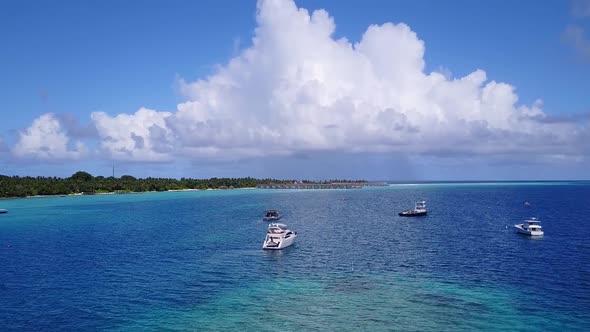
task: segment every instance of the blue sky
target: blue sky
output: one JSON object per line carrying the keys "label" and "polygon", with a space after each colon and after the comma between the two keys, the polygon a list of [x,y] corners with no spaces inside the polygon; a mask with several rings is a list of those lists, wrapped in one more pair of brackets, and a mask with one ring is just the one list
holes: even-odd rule
{"label": "blue sky", "polygon": [[[123,172],[139,176],[203,177],[218,176],[268,176],[302,178],[352,177],[378,179],[504,179],[589,178],[590,154],[587,141],[590,106],[590,1],[376,1],[296,1],[297,7],[309,10],[325,9],[335,26],[330,38],[323,40],[309,36],[287,28],[294,12],[288,0],[271,6],[249,1],[62,1],[58,2],[10,1],[1,3],[0,18],[2,49],[0,56],[0,174],[66,176],[80,169],[107,176],[113,163]],[[322,76],[332,53],[320,54],[314,50],[344,37],[354,48],[372,24],[380,27],[387,22],[395,23],[394,30],[380,29],[384,41],[406,38],[399,23],[405,23],[424,46],[424,54],[399,56],[401,65],[419,58],[425,65],[416,72],[391,74],[389,87],[404,86],[392,94],[346,96],[340,80]],[[485,71],[485,81],[475,84],[482,92],[488,82],[503,82],[513,87],[518,100],[509,107],[512,113],[521,112],[540,124],[508,123],[513,116],[497,119],[493,106],[513,97],[500,95],[481,110],[472,123],[483,123],[488,136],[453,136],[453,132],[473,132],[449,102],[439,97],[447,88],[433,88],[417,95],[438,97],[424,105],[400,78],[440,72],[449,80],[464,78],[479,69]],[[276,81],[301,88],[306,83],[279,78],[267,81],[264,74],[281,70],[263,63],[290,68],[311,68],[308,59],[315,59],[311,81],[320,82],[322,95],[301,107],[282,100],[279,121],[287,127],[268,135],[282,138],[272,142],[256,133],[241,137],[244,127],[228,128],[228,119],[261,127],[265,117],[255,112],[261,104],[273,111],[269,97],[280,93]],[[436,136],[382,133],[367,120],[366,128],[354,128],[354,114],[373,115],[394,108],[393,118],[403,118],[403,126],[425,134],[448,124],[448,130]],[[261,86],[252,105],[199,108],[192,103],[211,104],[210,96],[226,99],[241,93],[249,96],[252,86]],[[519,128],[526,128],[527,137],[539,146],[528,148],[495,148],[525,142],[509,137],[519,134]],[[249,49],[265,56],[246,61],[237,69],[228,69],[228,62],[242,56]],[[225,96],[213,78],[230,80],[242,88]],[[111,128],[124,129],[126,125],[119,114],[133,115],[131,123],[145,123],[144,127],[124,133]],[[351,98],[357,101],[347,120],[334,105]],[[373,51],[360,53],[370,61],[373,74],[378,76],[381,56]],[[385,42],[383,53],[395,62],[405,43],[389,49]],[[430,118],[431,111],[439,115],[439,125],[423,126],[418,113]],[[299,57],[281,51],[291,38]],[[343,129],[337,136],[322,136],[322,127]],[[261,73],[256,80],[238,81],[248,72]],[[533,110],[537,100],[542,100],[541,111],[521,111],[521,105]],[[285,22],[264,17],[284,11]],[[252,40],[256,35],[267,48],[256,49]],[[462,99],[461,88],[452,88],[451,98]],[[458,141],[475,146],[471,149],[455,149]],[[362,104],[371,100],[383,100],[366,110]],[[359,63],[342,63],[338,73]],[[304,107],[318,119],[300,115]],[[135,114],[142,107],[158,113]],[[204,127],[207,135],[190,136]],[[307,130],[287,132],[299,124]],[[181,118],[179,104],[189,108]],[[397,146],[407,146],[416,141],[416,146],[406,150]],[[330,118],[339,118],[337,125],[330,123]],[[562,154],[556,152],[567,148],[573,150]],[[274,45],[273,38],[286,39]],[[182,127],[193,120],[194,127]],[[442,143],[439,152],[433,142]],[[153,128],[166,132],[155,135]],[[101,111],[104,117],[90,115]]]}

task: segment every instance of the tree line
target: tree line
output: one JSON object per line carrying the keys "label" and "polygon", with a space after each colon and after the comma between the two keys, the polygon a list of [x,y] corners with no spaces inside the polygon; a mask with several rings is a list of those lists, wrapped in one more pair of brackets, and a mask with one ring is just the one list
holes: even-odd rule
{"label": "tree line", "polygon": [[[138,192],[192,189],[222,189],[255,187],[260,183],[286,184],[295,182],[293,180],[257,179],[249,177],[241,178],[219,178],[201,179],[181,178],[180,180],[172,178],[138,178],[128,175],[121,176],[120,178],[99,176],[95,177],[86,172],[80,171],[67,178],[47,177],[25,177],[0,175],[0,197],[22,197],[40,195],[62,195],[82,193],[88,194],[114,192]],[[328,182],[359,182],[361,181],[331,180]],[[309,183],[312,181],[303,181]],[[324,183],[329,181],[320,181]]]}

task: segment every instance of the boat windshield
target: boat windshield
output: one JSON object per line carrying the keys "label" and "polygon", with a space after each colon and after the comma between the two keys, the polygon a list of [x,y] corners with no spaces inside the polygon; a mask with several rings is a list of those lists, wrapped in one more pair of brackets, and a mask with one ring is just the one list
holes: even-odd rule
{"label": "boat windshield", "polygon": [[286,225],[278,224],[272,224],[274,225],[270,225],[268,229],[268,233],[271,233],[276,234],[285,232],[288,229]]}

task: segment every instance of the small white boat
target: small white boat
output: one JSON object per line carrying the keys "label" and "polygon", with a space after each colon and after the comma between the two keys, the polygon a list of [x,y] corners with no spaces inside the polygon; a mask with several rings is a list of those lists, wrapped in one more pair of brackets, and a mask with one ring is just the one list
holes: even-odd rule
{"label": "small white boat", "polygon": [[426,202],[424,201],[419,201],[415,203],[415,207],[413,210],[409,210],[403,211],[398,214],[400,216],[408,217],[417,216],[423,216],[427,214],[426,206]]}
{"label": "small white boat", "polygon": [[0,214],[4,214],[8,212],[8,210],[4,209],[0,209]]}
{"label": "small white boat", "polygon": [[263,249],[274,250],[282,249],[289,246],[293,244],[295,239],[297,236],[297,232],[290,231],[287,227],[287,225],[278,223],[269,224],[265,240],[263,245]]}
{"label": "small white boat", "polygon": [[514,228],[515,226],[517,232],[523,234],[531,236],[540,236],[544,235],[544,233],[542,229],[542,227],[539,220],[533,217],[529,219],[524,221],[524,223],[514,225]]}

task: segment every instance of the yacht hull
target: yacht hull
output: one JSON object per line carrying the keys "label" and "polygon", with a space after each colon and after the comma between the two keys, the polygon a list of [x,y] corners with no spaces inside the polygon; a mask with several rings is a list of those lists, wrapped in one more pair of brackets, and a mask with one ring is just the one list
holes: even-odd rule
{"label": "yacht hull", "polygon": [[417,211],[410,210],[406,211],[403,211],[398,214],[399,216],[406,217],[412,217],[423,216],[427,215],[427,211]]}
{"label": "yacht hull", "polygon": [[263,249],[266,250],[279,250],[290,246],[294,243],[295,239],[298,235],[294,234],[290,236],[290,237],[278,240],[278,242],[275,242],[265,241],[263,245]]}
{"label": "yacht hull", "polygon": [[533,231],[527,230],[523,228],[523,224],[518,224],[513,226],[515,227],[515,228],[518,233],[530,236],[543,236],[545,232],[541,231]]}

